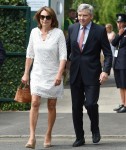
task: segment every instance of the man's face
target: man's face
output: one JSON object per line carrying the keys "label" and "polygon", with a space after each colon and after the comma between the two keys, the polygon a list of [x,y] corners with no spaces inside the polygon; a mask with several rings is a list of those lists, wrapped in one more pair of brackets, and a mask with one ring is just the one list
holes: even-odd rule
{"label": "man's face", "polygon": [[75,11],[71,11],[69,14],[69,17],[73,19],[77,18],[76,17],[76,12]]}
{"label": "man's face", "polygon": [[118,30],[119,30],[126,27],[126,22],[117,22],[117,24]]}
{"label": "man's face", "polygon": [[93,15],[90,14],[89,10],[81,10],[83,11],[79,11],[78,14],[78,19],[81,25],[85,27],[88,23],[89,25],[89,22],[93,19]]}

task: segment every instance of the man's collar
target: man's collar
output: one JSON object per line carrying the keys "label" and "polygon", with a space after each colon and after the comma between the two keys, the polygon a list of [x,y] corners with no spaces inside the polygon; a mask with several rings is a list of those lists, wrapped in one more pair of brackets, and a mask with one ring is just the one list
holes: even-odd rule
{"label": "man's collar", "polygon": [[[87,26],[84,28],[87,28],[89,30],[92,24],[92,21],[90,21],[88,25],[87,23]],[[82,24],[81,26],[80,24],[80,31],[83,27]]]}

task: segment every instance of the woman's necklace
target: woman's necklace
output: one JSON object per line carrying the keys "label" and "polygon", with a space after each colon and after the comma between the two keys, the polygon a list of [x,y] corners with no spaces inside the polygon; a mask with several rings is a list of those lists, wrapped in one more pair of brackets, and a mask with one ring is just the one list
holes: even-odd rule
{"label": "woman's necklace", "polygon": [[44,32],[46,33],[42,33],[42,40],[45,41],[47,36],[48,32]]}
{"label": "woman's necklace", "polygon": [[43,32],[41,29],[42,35],[42,40],[45,41],[49,32],[51,29],[48,30]]}

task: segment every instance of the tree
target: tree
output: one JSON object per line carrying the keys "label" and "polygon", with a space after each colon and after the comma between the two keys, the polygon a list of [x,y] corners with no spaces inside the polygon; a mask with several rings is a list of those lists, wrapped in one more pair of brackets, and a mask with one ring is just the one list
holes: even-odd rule
{"label": "tree", "polygon": [[73,4],[72,7],[76,9],[77,9],[78,5],[82,4],[80,3],[85,3],[92,4],[93,2],[93,0],[73,0]]}
{"label": "tree", "polygon": [[104,24],[109,23],[113,24],[114,28],[115,30],[116,28],[116,14],[119,13],[125,13],[124,7],[126,3],[126,0],[120,0],[122,1],[118,0],[106,0],[108,1],[104,0],[96,0],[96,2],[97,10],[96,8],[97,14],[97,18],[100,23],[101,24],[106,25]]}
{"label": "tree", "polygon": [[64,3],[65,7],[65,17],[67,17],[69,9],[73,7],[72,6],[74,0],[65,0],[65,5]]}

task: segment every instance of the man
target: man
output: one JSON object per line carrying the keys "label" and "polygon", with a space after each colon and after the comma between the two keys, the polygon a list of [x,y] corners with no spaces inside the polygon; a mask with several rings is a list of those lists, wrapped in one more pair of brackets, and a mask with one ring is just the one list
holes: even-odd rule
{"label": "man", "polygon": [[113,41],[112,40],[112,45],[117,47],[118,49],[119,50],[115,50],[115,55],[113,56],[115,56],[113,68],[114,68],[114,74],[117,88],[121,89],[120,90],[121,104],[122,105],[118,105],[120,106],[116,108],[113,110],[118,112],[116,113],[126,113],[126,14],[119,14],[115,15],[117,16],[117,27],[119,32],[118,33]]}
{"label": "man", "polygon": [[[74,24],[69,27],[68,31],[67,46],[68,54],[68,58],[70,57],[71,62],[70,71],[70,81],[72,100],[72,107],[73,121],[76,137],[76,139],[72,146],[75,147],[80,146],[85,144],[84,132],[83,127],[83,104],[87,110],[88,115],[91,121],[91,127],[92,137],[93,143],[98,143],[100,140],[99,121],[98,104],[97,104],[99,96],[100,86],[108,77],[110,73],[110,71],[112,63],[112,54],[105,27],[100,26],[92,22],[93,16],[93,8],[91,5],[87,4],[81,4],[78,8],[78,18],[79,22]],[[103,68],[103,72],[100,61],[100,57],[101,49],[103,50],[103,53],[105,57]]]}
{"label": "man", "polygon": [[64,31],[65,37],[67,37],[68,29],[69,25],[71,25],[75,23],[76,14],[76,10],[74,9],[69,9],[68,16],[64,22]]}

